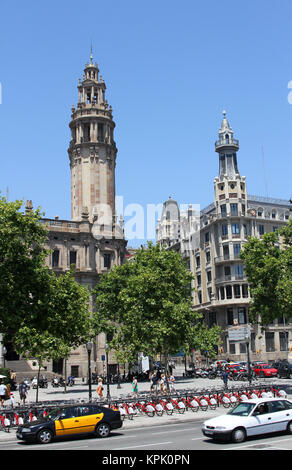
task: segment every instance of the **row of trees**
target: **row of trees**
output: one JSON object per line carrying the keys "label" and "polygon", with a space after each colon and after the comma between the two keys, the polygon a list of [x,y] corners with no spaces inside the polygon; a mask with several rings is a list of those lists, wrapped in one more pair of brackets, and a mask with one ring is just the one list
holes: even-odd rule
{"label": "row of trees", "polygon": [[[17,353],[25,357],[33,357],[42,365],[45,360],[66,358],[72,350],[103,332],[107,334],[109,348],[114,349],[118,363],[135,362],[139,351],[145,355],[154,356],[158,353],[165,357],[182,349],[187,352],[193,349],[201,349],[215,352],[214,346],[218,345],[220,333],[219,328],[207,329],[200,315],[193,310],[191,303],[191,277],[179,253],[167,251],[156,246],[149,244],[147,249],[139,249],[134,261],[113,268],[110,273],[102,276],[100,281],[92,292],[74,280],[74,267],[65,274],[57,275],[44,264],[49,252],[45,247],[48,237],[47,229],[41,221],[42,214],[39,209],[21,212],[23,201],[7,202],[3,196],[0,200],[0,331],[4,336],[4,340],[11,342]],[[90,299],[93,295],[93,312],[90,311]]]}

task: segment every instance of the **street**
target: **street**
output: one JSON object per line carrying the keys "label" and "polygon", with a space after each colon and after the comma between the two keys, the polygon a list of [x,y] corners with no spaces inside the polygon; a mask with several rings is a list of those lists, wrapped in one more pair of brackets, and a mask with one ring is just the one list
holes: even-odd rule
{"label": "street", "polygon": [[152,427],[137,427],[130,429],[123,428],[112,433],[109,438],[104,439],[100,439],[92,437],[74,438],[69,438],[56,441],[46,445],[36,444],[30,444],[15,440],[7,442],[0,442],[0,451],[5,450],[17,450],[24,451],[38,450],[54,451],[59,450],[71,451],[76,450],[113,451],[113,455],[119,451],[128,451],[128,456],[138,451],[151,451],[152,454],[156,451],[203,451],[254,450],[292,450],[292,436],[283,433],[249,439],[245,442],[241,444],[225,443],[214,441],[203,436],[201,432],[201,426],[204,418],[202,415],[202,419],[174,424],[162,425],[156,425]]}

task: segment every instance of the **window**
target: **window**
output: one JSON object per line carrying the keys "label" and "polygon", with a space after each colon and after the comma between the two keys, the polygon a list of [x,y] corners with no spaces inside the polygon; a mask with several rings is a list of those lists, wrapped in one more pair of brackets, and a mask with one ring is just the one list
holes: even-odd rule
{"label": "window", "polygon": [[238,258],[240,254],[241,245],[238,243],[237,243],[233,245],[234,258]]}
{"label": "window", "polygon": [[111,255],[109,254],[104,254],[104,267],[106,268],[110,268],[111,266]]}
{"label": "window", "polygon": [[280,347],[280,351],[287,351],[288,347],[288,332],[281,332],[279,333]]}
{"label": "window", "polygon": [[205,243],[209,242],[210,241],[209,232],[206,232],[205,235]]}
{"label": "window", "polygon": [[226,259],[224,260],[229,259],[229,245],[223,245],[223,258]]}
{"label": "window", "polygon": [[222,236],[227,236],[228,234],[228,226],[229,225],[225,224],[223,225],[222,226]]}
{"label": "window", "polygon": [[236,350],[235,349],[235,343],[229,343],[229,350],[230,354],[235,354]]}
{"label": "window", "polygon": [[208,271],[207,274],[207,281],[210,282],[211,282],[212,278],[212,274],[211,271]]}
{"label": "window", "polygon": [[234,223],[233,225],[232,223],[232,234],[238,234],[240,233],[239,229],[239,225],[238,223]]}
{"label": "window", "polygon": [[220,287],[220,294],[221,300],[224,300],[225,298],[225,292],[224,287]]}
{"label": "window", "polygon": [[242,296],[243,298],[247,298],[248,296],[248,285],[246,284],[242,284]]}
{"label": "window", "polygon": [[210,263],[210,251],[207,251],[206,254],[206,263]]}
{"label": "window", "polygon": [[234,288],[234,297],[236,298],[240,298],[241,296],[240,285],[235,285],[233,286]]}
{"label": "window", "polygon": [[245,354],[247,352],[246,347],[246,343],[240,343],[240,353]]}
{"label": "window", "polygon": [[227,212],[226,208],[226,204],[222,204],[221,207],[221,214],[222,216],[226,216]]}
{"label": "window", "polygon": [[231,216],[237,216],[238,214],[238,204],[236,203],[232,203],[231,202],[230,207]]}
{"label": "window", "polygon": [[230,285],[226,286],[226,297],[227,299],[231,299],[232,297],[232,287],[233,286]]}
{"label": "window", "polygon": [[72,264],[76,264],[77,252],[75,251],[70,251],[69,261],[70,267]]}
{"label": "window", "polygon": [[101,142],[105,141],[104,140],[104,128],[103,124],[100,124],[99,122],[98,127],[98,140]]}
{"label": "window", "polygon": [[230,276],[231,274],[231,267],[229,266],[224,266],[224,276]]}
{"label": "window", "polygon": [[227,324],[229,325],[233,325],[233,310],[232,308],[228,308],[227,311]]}
{"label": "window", "polygon": [[217,319],[216,312],[210,312],[209,315],[209,327],[213,327],[212,326],[217,324]]}
{"label": "window", "polygon": [[244,234],[245,236],[248,235],[247,229],[247,225],[245,224],[243,224]]}
{"label": "window", "polygon": [[238,323],[241,324],[246,324],[247,322],[246,311],[245,307],[242,307],[238,308]]}
{"label": "window", "polygon": [[259,234],[259,235],[263,235],[264,233],[264,225],[260,225],[258,226]]}
{"label": "window", "polygon": [[201,291],[198,291],[198,299],[200,305],[202,302],[202,295]]}
{"label": "window", "polygon": [[246,209],[245,204],[242,204],[242,215],[245,215],[245,211]]}
{"label": "window", "polygon": [[52,266],[54,267],[58,267],[59,265],[59,250],[54,250],[52,254]]}
{"label": "window", "polygon": [[197,278],[197,286],[201,286],[201,275],[198,275]]}
{"label": "window", "polygon": [[243,268],[241,264],[235,264],[234,269],[235,278],[238,279],[242,279],[243,277]]}
{"label": "window", "polygon": [[265,335],[266,348],[266,352],[273,352],[275,351],[274,334],[273,332],[266,332]]}
{"label": "window", "polygon": [[196,267],[199,268],[200,266],[200,256],[197,256],[196,259]]}

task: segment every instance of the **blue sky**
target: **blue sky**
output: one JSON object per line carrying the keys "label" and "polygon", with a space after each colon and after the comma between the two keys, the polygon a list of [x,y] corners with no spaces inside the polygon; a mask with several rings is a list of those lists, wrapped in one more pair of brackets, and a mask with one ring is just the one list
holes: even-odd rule
{"label": "blue sky", "polygon": [[292,158],[292,105],[288,100],[288,84],[292,79],[292,2],[285,0],[278,2],[267,0],[232,1],[162,0],[142,2],[137,0],[87,1],[68,0],[44,2],[16,0],[2,4],[0,14],[0,80],[2,88],[2,103],[0,107],[0,189],[3,195],[9,190],[9,199],[32,199],[35,206],[41,206],[48,217],[70,218],[70,176],[67,150],[70,137],[69,126],[71,106],[77,102],[77,83],[89,58],[91,41],[94,55],[107,86],[107,99],[113,108],[116,125],[115,138],[118,149],[116,176],[116,193],[124,198],[124,205],[134,203],[143,205],[161,203],[171,195],[181,203],[199,204],[204,207],[213,201],[213,180],[218,172],[218,159],[214,149],[224,109],[240,145],[238,160],[240,174],[247,176],[247,187],[250,194],[288,199],[292,196],[291,180]]}

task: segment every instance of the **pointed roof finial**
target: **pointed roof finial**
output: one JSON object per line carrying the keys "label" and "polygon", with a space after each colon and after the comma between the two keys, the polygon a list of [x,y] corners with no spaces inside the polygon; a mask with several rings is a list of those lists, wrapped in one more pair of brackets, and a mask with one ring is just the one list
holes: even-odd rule
{"label": "pointed roof finial", "polygon": [[92,40],[91,43],[91,50],[90,61],[92,65],[93,63],[93,51]]}

